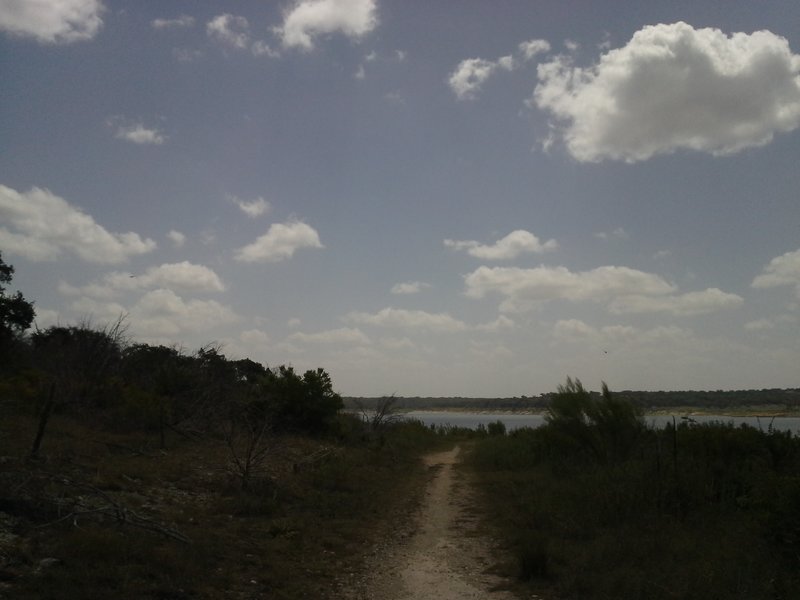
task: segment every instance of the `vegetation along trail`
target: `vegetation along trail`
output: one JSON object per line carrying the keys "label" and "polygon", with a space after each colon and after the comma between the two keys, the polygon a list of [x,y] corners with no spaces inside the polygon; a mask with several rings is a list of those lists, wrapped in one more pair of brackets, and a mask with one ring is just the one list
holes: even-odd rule
{"label": "vegetation along trail", "polygon": [[431,475],[424,498],[415,515],[409,515],[407,523],[393,541],[379,547],[369,558],[365,576],[353,582],[343,596],[348,599],[394,600],[424,598],[435,598],[439,600],[456,600],[477,598],[510,599],[517,597],[504,590],[508,582],[488,571],[494,563],[493,542],[482,534],[472,491],[463,473],[453,469],[459,459],[460,447],[456,446],[453,450],[425,455],[424,460]]}

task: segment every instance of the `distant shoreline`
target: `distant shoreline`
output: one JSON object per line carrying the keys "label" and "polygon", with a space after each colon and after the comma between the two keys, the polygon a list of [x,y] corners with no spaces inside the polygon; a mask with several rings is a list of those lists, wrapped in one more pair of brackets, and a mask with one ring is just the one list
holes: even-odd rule
{"label": "distant shoreline", "polygon": [[[661,407],[650,409],[645,409],[643,415],[648,416],[699,416],[756,417],[770,418],[775,417],[800,417],[800,409],[783,407],[777,408],[763,408],[746,407],[727,409],[721,409],[713,407]],[[513,414],[522,415],[545,415],[547,409],[517,409],[499,408],[495,409],[447,406],[449,407],[402,408],[393,412],[404,414],[411,413],[457,413],[509,415]]]}

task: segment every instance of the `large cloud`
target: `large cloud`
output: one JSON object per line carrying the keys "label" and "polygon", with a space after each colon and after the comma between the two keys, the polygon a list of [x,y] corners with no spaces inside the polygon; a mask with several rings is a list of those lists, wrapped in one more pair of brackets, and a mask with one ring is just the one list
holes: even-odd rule
{"label": "large cloud", "polygon": [[773,258],[770,262],[754,280],[751,285],[756,288],[767,288],[790,285],[796,287],[798,297],[800,297],[800,249],[792,252],[788,252],[779,257]]}
{"label": "large cloud", "polygon": [[244,262],[275,262],[290,258],[299,248],[323,248],[316,230],[303,222],[290,222],[285,224],[272,224],[266,234],[262,235],[254,242],[240,249],[235,256],[236,260]]}
{"label": "large cloud", "polygon": [[490,294],[499,294],[505,298],[500,310],[509,311],[528,310],[543,302],[560,299],[574,301],[609,301],[619,296],[640,294],[650,296],[666,295],[675,292],[676,288],[659,276],[625,267],[605,266],[583,272],[572,272],[564,267],[548,267],[544,266],[528,269],[513,267],[481,267],[465,276],[466,295],[475,298],[482,298]]}
{"label": "large cloud", "polygon": [[556,249],[558,245],[556,241],[552,239],[542,244],[534,234],[524,230],[517,230],[512,232],[492,245],[483,245],[476,241],[457,241],[449,239],[444,240],[444,245],[457,250],[466,250],[471,256],[486,260],[506,260],[513,259],[524,253],[540,253]]}
{"label": "large cloud", "polygon": [[105,8],[99,0],[4,0],[0,5],[0,28],[15,35],[33,38],[42,43],[68,43],[92,39],[103,25],[101,15]]}
{"label": "large cloud", "polygon": [[350,322],[388,327],[425,330],[435,332],[455,332],[467,330],[468,326],[463,322],[446,313],[431,313],[419,310],[409,310],[387,307],[375,313],[351,312],[344,319]]}
{"label": "large cloud", "polygon": [[131,256],[147,253],[156,248],[156,243],[150,239],[143,239],[136,233],[111,233],[95,222],[94,219],[47,190],[33,187],[29,192],[21,193],[0,184],[0,247],[34,261],[56,260],[61,252],[72,253],[89,262],[108,264],[123,263]]}
{"label": "large cloud", "polygon": [[793,130],[800,125],[800,56],[791,53],[787,40],[768,31],[727,35],[717,29],[696,29],[684,22],[643,27],[627,45],[603,54],[596,65],[588,68],[575,67],[567,55],[538,66],[539,81],[531,103],[552,113],[563,125],[563,135],[568,151],[579,161],[621,160],[633,162],[685,148],[721,155],[768,143],[776,133]]}
{"label": "large cloud", "polygon": [[314,48],[314,36],[340,33],[352,39],[358,39],[370,32],[377,26],[376,5],[375,0],[304,0],[296,3],[285,15],[283,25],[276,29],[285,47],[294,47],[308,51]]}

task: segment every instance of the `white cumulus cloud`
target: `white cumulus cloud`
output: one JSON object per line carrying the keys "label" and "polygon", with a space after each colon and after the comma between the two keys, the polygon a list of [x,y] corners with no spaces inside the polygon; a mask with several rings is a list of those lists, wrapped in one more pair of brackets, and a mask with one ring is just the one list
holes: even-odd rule
{"label": "white cumulus cloud", "polygon": [[142,239],[137,233],[111,233],[95,222],[93,218],[46,189],[33,188],[27,192],[21,193],[0,184],[0,248],[35,261],[51,261],[57,259],[62,252],[67,252],[93,263],[112,264],[125,262],[129,257],[149,253],[157,247],[152,239]]}
{"label": "white cumulus cloud", "polygon": [[248,262],[276,262],[291,258],[298,249],[305,248],[323,248],[317,231],[307,224],[297,221],[280,224],[272,224],[266,233],[258,238],[252,243],[238,250],[235,257],[237,261]]}
{"label": "white cumulus cloud", "polygon": [[100,0],[3,0],[0,4],[0,28],[14,35],[33,38],[42,43],[64,44],[92,39],[103,25],[101,16],[105,9]]}
{"label": "white cumulus cloud", "polygon": [[685,22],[644,26],[625,46],[603,54],[595,65],[585,68],[573,66],[571,57],[563,55],[538,66],[538,84],[529,103],[550,112],[563,127],[560,131],[569,152],[576,160],[593,162],[608,159],[635,162],[684,148],[721,155],[768,143],[776,133],[791,131],[800,125],[800,56],[791,53],[787,40],[768,31],[727,35],[718,29],[696,29]]}
{"label": "white cumulus cloud", "polygon": [[307,51],[314,49],[314,38],[318,36],[340,33],[356,41],[377,27],[376,0],[299,0],[285,14],[282,26],[276,28],[284,46],[288,48],[294,47]]}
{"label": "white cumulus cloud", "polygon": [[558,245],[553,238],[542,244],[534,234],[524,230],[517,230],[510,233],[492,245],[484,245],[476,241],[459,241],[448,239],[444,240],[444,245],[455,250],[465,250],[471,256],[486,260],[510,260],[526,253],[541,253],[557,249]]}

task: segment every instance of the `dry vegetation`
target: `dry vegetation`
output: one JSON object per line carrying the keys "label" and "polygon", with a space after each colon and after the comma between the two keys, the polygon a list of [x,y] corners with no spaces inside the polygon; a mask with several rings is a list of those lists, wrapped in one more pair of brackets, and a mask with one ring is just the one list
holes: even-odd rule
{"label": "dry vegetation", "polygon": [[29,415],[5,415],[0,435],[0,597],[27,599],[110,598],[322,598],[335,596],[337,576],[345,565],[352,567],[370,541],[380,535],[396,505],[410,500],[425,477],[415,456],[433,441],[424,428],[396,429],[381,446],[361,440],[284,435],[262,474],[245,491],[230,470],[231,454],[224,439],[191,439],[171,433],[163,450],[155,434],[113,432],[59,415],[54,416],[39,458],[32,460],[26,456],[37,422]]}
{"label": "dry vegetation", "polygon": [[800,587],[800,439],[790,433],[721,424],[680,423],[658,431],[645,426],[631,405],[606,392],[599,398],[585,392],[578,381],[569,381],[553,397],[546,426],[481,439],[470,458],[481,485],[486,513],[493,517],[516,561],[505,566],[507,573],[516,575],[527,590],[548,598],[614,599],[787,600],[798,598]]}

